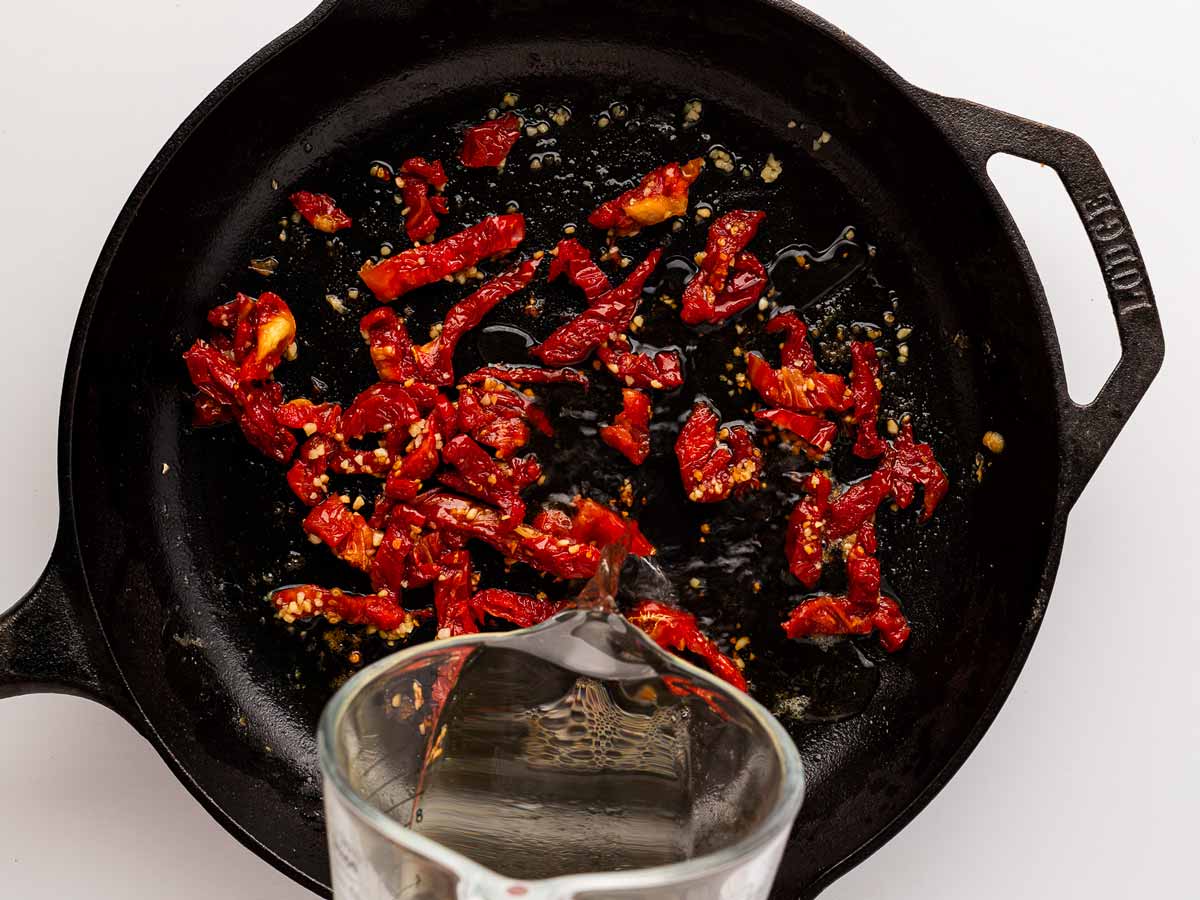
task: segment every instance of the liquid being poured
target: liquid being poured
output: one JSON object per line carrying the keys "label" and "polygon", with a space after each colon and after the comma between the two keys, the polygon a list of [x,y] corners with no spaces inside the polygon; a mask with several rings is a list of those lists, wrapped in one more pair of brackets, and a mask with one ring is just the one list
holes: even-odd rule
{"label": "liquid being poured", "polygon": [[[380,702],[363,708],[373,719],[356,725],[362,744],[346,762],[354,787],[380,809],[417,832],[506,876],[529,879],[662,865],[713,852],[752,832],[772,807],[782,775],[777,742],[739,692],[693,673],[659,650],[612,609],[622,559],[608,554],[597,576],[580,596],[580,606],[535,629],[507,635],[483,635],[422,654],[392,680]],[[670,585],[662,573],[636,563],[633,585],[659,599]]]}

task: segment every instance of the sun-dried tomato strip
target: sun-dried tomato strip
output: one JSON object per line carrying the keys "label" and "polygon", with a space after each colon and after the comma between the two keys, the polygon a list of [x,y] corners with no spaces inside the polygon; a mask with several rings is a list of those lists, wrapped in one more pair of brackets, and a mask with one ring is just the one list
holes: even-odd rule
{"label": "sun-dried tomato strip", "polygon": [[844,379],[839,375],[814,371],[806,372],[798,367],[786,365],[777,370],[771,368],[764,358],[755,351],[746,356],[748,377],[752,385],[770,406],[782,408],[797,412],[844,412],[851,406],[851,396]]}
{"label": "sun-dried tomato strip", "polygon": [[286,478],[294,494],[308,506],[317,506],[328,494],[328,486],[329,478],[327,474],[330,457],[336,445],[332,439],[317,433],[301,446],[291,467],[288,471]]}
{"label": "sun-dried tomato strip", "polygon": [[432,489],[420,495],[411,502],[412,507],[427,518],[430,527],[437,529],[447,529],[489,542],[501,540],[513,528],[505,526],[500,512],[470,499]]}
{"label": "sun-dried tomato strip", "polygon": [[323,616],[333,624],[343,622],[353,625],[374,626],[384,637],[395,638],[407,636],[419,622],[417,618],[401,606],[396,595],[387,592],[365,595],[347,593],[337,588],[328,589],[309,584],[277,589],[269,597],[280,618],[289,623]]}
{"label": "sun-dried tomato strip", "polygon": [[683,295],[681,317],[689,325],[720,322],[752,305],[759,298],[767,282],[765,270],[756,256],[743,251],[755,235],[766,213],[758,211],[734,210],[717,219],[710,228],[699,270],[686,287]]}
{"label": "sun-dried tomato strip", "polygon": [[398,521],[390,521],[384,531],[382,539],[373,557],[369,571],[372,585],[376,590],[387,589],[399,595],[406,586],[407,560],[414,545],[406,527]]}
{"label": "sun-dried tomato strip", "polygon": [[627,539],[629,552],[642,557],[655,554],[655,548],[642,533],[636,521],[625,518],[609,508],[589,498],[580,497],[575,500],[576,511],[571,523],[570,536],[581,542],[590,544],[602,551],[606,546]]}
{"label": "sun-dried tomato strip", "polygon": [[672,390],[683,385],[682,357],[677,350],[645,351],[640,348],[635,351],[628,337],[619,335],[598,347],[597,355],[602,364],[625,386],[645,389]]}
{"label": "sun-dried tomato strip", "polygon": [[444,462],[457,470],[453,473],[445,472],[440,477],[443,482],[453,489],[461,491],[495,505],[501,512],[501,524],[513,529],[524,519],[525,505],[510,475],[468,435],[459,435],[444,446],[442,456]]}
{"label": "sun-dried tomato strip", "polygon": [[546,600],[504,589],[490,588],[477,592],[469,602],[477,619],[489,616],[504,620],[522,628],[530,627],[548,619],[558,611],[558,605]]}
{"label": "sun-dried tomato strip", "polygon": [[613,288],[596,299],[588,309],[570,322],[555,330],[544,342],[530,350],[531,354],[547,365],[568,365],[584,361],[595,347],[615,338],[626,331],[636,311],[644,284],[661,259],[662,251],[657,249],[647,255],[620,286]]}
{"label": "sun-dried tomato strip", "polygon": [[545,435],[553,436],[554,430],[545,414],[528,396],[501,383],[485,381],[482,387],[465,386],[460,389],[458,403],[458,426],[460,431],[469,434],[481,443],[494,448],[501,459],[510,457],[529,442],[530,434],[527,422],[532,424]]}
{"label": "sun-dried tomato strip", "polygon": [[396,477],[420,482],[432,476],[440,463],[441,448],[458,432],[457,410],[446,399],[440,398],[429,416],[409,427],[407,433],[411,439],[400,462],[399,468],[392,474]]}
{"label": "sun-dried tomato strip", "polygon": [[880,469],[867,478],[861,480],[848,487],[832,500],[830,507],[830,518],[826,536],[827,540],[832,541],[857,533],[866,522],[872,520],[880,504],[888,497],[891,486],[890,474],[885,469]]}
{"label": "sun-dried tomato strip", "polygon": [[405,388],[397,384],[386,382],[381,382],[366,389],[358,395],[342,417],[342,431],[349,438],[359,438],[368,433],[382,433],[406,426],[420,419],[419,410]]}
{"label": "sun-dried tomato strip", "polygon": [[802,584],[809,588],[815,587],[821,575],[825,536],[828,525],[831,484],[824,472],[813,472],[805,478],[802,485],[807,495],[794,508],[789,518],[785,543],[785,553],[789,563],[789,570]]}
{"label": "sun-dried tomato strip", "polygon": [[865,459],[871,459],[882,455],[886,448],[883,440],[878,436],[877,425],[881,396],[880,367],[874,344],[868,341],[854,341],[850,346],[852,361],[850,381],[857,433],[853,451],[856,456]]}
{"label": "sun-dried tomato strip", "polygon": [[904,423],[896,438],[886,447],[884,465],[888,473],[893,497],[900,508],[906,508],[911,504],[914,492],[913,485],[920,484],[924,489],[923,509],[920,518],[922,522],[927,521],[949,489],[949,480],[934,456],[932,448],[928,444],[915,442],[911,423]]}
{"label": "sun-dried tomato strip", "polygon": [[768,322],[765,331],[769,333],[785,333],[785,339],[781,349],[782,366],[798,368],[805,373],[812,373],[817,370],[813,351],[807,339],[808,329],[806,323],[793,312],[786,312],[775,316]]}
{"label": "sun-dried tomato strip", "polygon": [[602,427],[599,434],[604,443],[620,452],[635,465],[641,465],[649,455],[650,449],[649,423],[651,416],[651,406],[649,398],[643,392],[626,388],[622,390],[623,410],[614,417],[612,424]]}
{"label": "sun-dried tomato strip", "polygon": [[268,382],[261,385],[245,385],[237,391],[237,399],[240,410],[237,421],[248,442],[265,455],[281,464],[291,460],[297,445],[297,440],[291,431],[278,423],[274,412],[282,401],[282,388],[277,382]]}
{"label": "sun-dried tomato strip", "polygon": [[331,496],[309,512],[303,523],[304,531],[318,538],[332,549],[339,558],[364,571],[368,570],[375,546],[374,540],[376,532],[368,525],[362,516],[348,509],[339,496]]}
{"label": "sun-dried tomato strip", "polygon": [[572,524],[571,518],[565,511],[558,509],[543,509],[534,518],[532,524],[533,528],[557,537],[565,537],[570,535]]}
{"label": "sun-dried tomato strip", "polygon": [[293,343],[296,333],[296,321],[287,304],[277,294],[266,292],[261,295],[251,311],[249,319],[254,326],[254,348],[246,356],[239,367],[239,379],[243,382],[264,380],[268,378]]}
{"label": "sun-dried tomato strip", "polygon": [[410,291],[472,267],[484,259],[510,252],[523,241],[525,233],[524,216],[518,213],[487,217],[475,225],[433,244],[412,248],[374,263],[369,261],[360,268],[359,275],[380,301],[389,302]]}
{"label": "sun-dried tomato strip", "polygon": [[472,567],[469,553],[463,549],[446,555],[440,562],[440,571],[434,583],[434,603],[438,624],[437,638],[442,639],[460,635],[477,633],[479,628],[471,607]]}
{"label": "sun-dried tomato strip", "polygon": [[588,578],[594,574],[599,562],[599,551],[590,544],[567,537],[560,537],[540,531],[528,525],[519,525],[510,531],[505,529],[499,512],[467,499],[438,491],[429,491],[413,500],[412,507],[428,521],[430,527],[456,532],[484,541],[506,555],[556,577],[570,579]]}
{"label": "sun-dried tomato strip", "polygon": [[509,153],[521,135],[521,129],[518,117],[511,111],[491,120],[486,120],[467,129],[460,154],[463,165],[469,168],[498,167],[504,163]]}
{"label": "sun-dried tomato strip", "polygon": [[466,298],[455,304],[446,315],[438,336],[426,344],[414,347],[414,353],[419,373],[427,383],[444,386],[454,384],[453,356],[458,342],[466,332],[478,326],[485,316],[503,300],[527,286],[533,278],[540,260],[528,259],[488,281]]}
{"label": "sun-dried tomato strip", "polygon": [[228,420],[233,420],[237,410],[238,372],[233,362],[216,348],[202,340],[197,340],[183,355],[190,379],[199,392],[215,406],[228,411]]}
{"label": "sun-dried tomato strip", "polygon": [[802,439],[820,455],[828,453],[837,434],[837,424],[820,416],[777,409],[756,411],[755,418],[759,421],[767,422],[792,433]]}
{"label": "sun-dried tomato strip", "polygon": [[413,157],[402,163],[399,170],[402,176],[402,196],[404,204],[406,233],[411,241],[418,242],[430,237],[435,233],[439,225],[438,214],[446,214],[448,210],[444,197],[436,194],[431,196],[430,189],[441,192],[448,180],[439,161],[430,162],[421,157]]}
{"label": "sun-dried tomato strip", "polygon": [[314,404],[309,400],[300,398],[283,404],[275,409],[276,420],[285,427],[304,431],[308,435],[316,434],[333,435],[339,431],[342,411],[340,405],[335,403]]}
{"label": "sun-dried tomato strip", "polygon": [[710,503],[725,500],[735,491],[741,491],[758,486],[761,467],[761,452],[755,447],[747,429],[739,424],[719,429],[720,419],[714,408],[704,400],[695,403],[677,439],[676,453],[684,486],[690,500],[700,503]]}
{"label": "sun-dried tomato strip", "polygon": [[484,384],[491,379],[510,385],[531,384],[574,384],[587,388],[590,382],[587,375],[579,370],[568,368],[551,369],[535,366],[507,365],[493,365],[480,368],[466,375],[462,380],[468,384]]}
{"label": "sun-dried tomato strip", "polygon": [[413,354],[413,345],[404,323],[389,306],[381,306],[365,315],[360,322],[360,332],[368,344],[370,355],[380,379],[389,382],[402,383],[417,376],[416,361]]}
{"label": "sun-dried tomato strip", "polygon": [[747,683],[738,666],[734,661],[720,652],[714,641],[701,632],[695,616],[683,610],[655,601],[645,600],[638,604],[625,618],[643,631],[660,646],[669,651],[677,653],[686,651],[702,659],[714,674],[743,691],[747,690]]}
{"label": "sun-dried tomato strip", "polygon": [[208,322],[216,328],[227,331],[228,335],[214,337],[214,343],[218,348],[232,352],[234,363],[240,366],[254,348],[256,339],[256,323],[252,315],[258,300],[238,292],[234,300],[211,309],[207,315]]}
{"label": "sun-dried tomato strip", "polygon": [[637,186],[598,207],[588,218],[588,223],[597,228],[611,230],[618,235],[630,235],[645,227],[660,223],[670,218],[683,215],[687,211],[689,188],[699,175],[705,164],[703,158],[695,158],[683,165],[672,162],[653,170],[645,175]]}
{"label": "sun-dried tomato strip", "polygon": [[895,652],[903,646],[911,632],[908,622],[893,599],[880,594],[880,567],[877,559],[864,555],[855,555],[847,562],[848,592],[843,596],[819,596],[805,601],[793,609],[783,626],[785,633],[792,639],[816,635],[864,635],[876,631],[883,647],[889,652]]}
{"label": "sun-dried tomato strip", "polygon": [[591,578],[599,566],[600,552],[592,545],[542,532],[528,525],[520,525],[502,541],[492,545],[512,559],[516,559],[557,578],[570,579]]}
{"label": "sun-dried tomato strip", "polygon": [[551,261],[548,276],[548,281],[553,281],[565,274],[572,283],[583,291],[586,299],[590,302],[595,300],[611,289],[611,283],[606,273],[595,263],[589,250],[575,238],[559,240]]}
{"label": "sun-dried tomato strip", "polygon": [[755,304],[760,298],[768,283],[767,271],[756,255],[744,251],[735,258],[732,270],[723,290],[715,297],[709,322],[716,323],[722,322]]}
{"label": "sun-dried tomato strip", "polygon": [[289,198],[295,208],[308,223],[316,229],[325,233],[333,233],[351,226],[353,220],[339,208],[333,198],[326,194],[299,191],[292,194]]}

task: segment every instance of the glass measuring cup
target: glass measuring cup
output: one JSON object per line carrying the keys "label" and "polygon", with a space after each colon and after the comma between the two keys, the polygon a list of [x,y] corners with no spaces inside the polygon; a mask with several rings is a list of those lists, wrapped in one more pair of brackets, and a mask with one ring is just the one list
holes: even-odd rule
{"label": "glass measuring cup", "polygon": [[767,897],[805,783],[799,754],[781,726],[753,699],[701,670],[664,652],[613,610],[612,593],[598,577],[579,598],[583,607],[563,612],[537,627],[518,632],[467,635],[410,648],[367,667],[339,690],[322,715],[319,738],[334,892],[337,900],[539,898],[686,898],[696,900]]}

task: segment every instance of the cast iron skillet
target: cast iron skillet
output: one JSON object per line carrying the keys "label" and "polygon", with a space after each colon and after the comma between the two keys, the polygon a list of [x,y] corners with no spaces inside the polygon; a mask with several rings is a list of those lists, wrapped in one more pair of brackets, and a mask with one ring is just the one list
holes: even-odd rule
{"label": "cast iron skillet", "polygon": [[[983,431],[999,424],[1010,447],[980,485],[946,502],[939,531],[896,536],[907,563],[895,577],[917,629],[908,649],[881,667],[879,690],[864,714],[838,723],[793,728],[811,778],[810,794],[779,874],[777,896],[811,896],[878,847],[916,814],[957,769],[991,722],[1026,658],[1051,592],[1069,510],[1158,371],[1165,348],[1151,289],[1121,204],[1091,149],[1075,136],[911,86],[847,36],[804,10],[779,2],[610,0],[599,8],[565,0],[412,1],[330,0],[228,78],[179,129],[143,176],[112,231],[85,297],[67,364],[60,433],[61,525],[51,563],[35,588],[0,621],[0,696],[47,690],[74,693],[105,703],[135,725],[215,818],[253,850],[311,890],[328,894],[328,875],[312,731],[329,682],[312,679],[244,580],[289,545],[261,528],[265,467],[249,464],[240,442],[192,434],[179,353],[201,327],[203,312],[229,292],[226,274],[244,265],[251,236],[280,212],[271,177],[288,186],[391,127],[488,101],[504,86],[547,92],[568,81],[700,96],[737,111],[756,133],[800,150],[824,129],[834,136],[819,158],[823,197],[893,253],[908,312],[926,336],[920,371],[944,426],[941,448],[960,476]],[[1118,367],[1093,404],[1081,408],[1069,399],[1050,311],[1023,241],[986,174],[985,163],[1000,151],[1055,167],[1080,211],[1105,275],[1124,350]]]}

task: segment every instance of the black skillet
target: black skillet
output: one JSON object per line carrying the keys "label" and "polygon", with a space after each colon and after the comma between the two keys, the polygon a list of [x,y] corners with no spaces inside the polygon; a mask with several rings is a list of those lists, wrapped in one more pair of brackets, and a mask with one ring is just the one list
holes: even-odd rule
{"label": "black skillet", "polygon": [[[985,731],[1017,677],[1046,608],[1071,507],[1158,371],[1165,348],[1153,296],[1121,205],[1091,149],[1074,135],[912,87],[849,37],[802,9],[776,2],[609,2],[597,7],[561,0],[426,2],[331,0],[237,71],[184,123],[139,181],[101,255],[80,313],[66,372],[60,434],[61,526],[51,562],[37,586],[0,621],[0,696],[47,690],[74,693],[106,703],[140,730],[216,819],[258,854],[312,890],[328,894],[328,874],[313,745],[314,718],[329,689],[329,673],[263,614],[258,596],[296,544],[285,493],[273,493],[278,473],[251,458],[234,434],[194,434],[178,354],[201,328],[203,311],[226,296],[282,205],[270,179],[289,187],[355,159],[387,135],[477,114],[511,85],[532,96],[592,89],[594,96],[703,97],[753,143],[784,149],[809,181],[797,184],[817,220],[856,226],[880,248],[881,268],[922,339],[904,390],[927,403],[956,488],[930,529],[896,527],[888,570],[914,621],[915,637],[899,657],[875,660],[879,685],[863,713],[837,722],[792,724],[812,781],[779,875],[777,896],[812,896],[895,834],[945,784]],[[1068,396],[1050,311],[1029,255],[984,166],[999,151],[1053,166],[1075,202],[1105,274],[1124,354],[1094,403],[1078,407]],[[971,460],[984,430],[1001,428],[1009,448],[975,485]],[[263,504],[278,501],[280,524],[264,519]]]}

